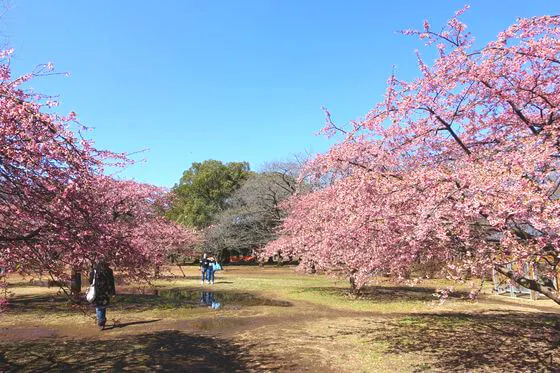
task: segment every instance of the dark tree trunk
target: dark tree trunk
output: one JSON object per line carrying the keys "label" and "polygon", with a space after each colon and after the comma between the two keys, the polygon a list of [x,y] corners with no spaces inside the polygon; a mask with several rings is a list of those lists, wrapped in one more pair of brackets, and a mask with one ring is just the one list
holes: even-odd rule
{"label": "dark tree trunk", "polygon": [[229,263],[230,252],[227,248],[223,248],[220,253],[219,258],[219,262],[224,263]]}
{"label": "dark tree trunk", "polygon": [[183,277],[186,277],[186,275],[182,268],[183,267],[179,264],[177,264],[177,265],[182,273]]}
{"label": "dark tree trunk", "polygon": [[360,289],[358,289],[356,284],[354,274],[350,274],[349,279],[351,289],[351,293],[354,295],[359,295],[360,293]]}
{"label": "dark tree trunk", "polygon": [[82,278],[81,273],[80,271],[76,269],[72,269],[71,273],[71,277],[70,286],[71,295],[74,301],[79,301],[80,294],[81,292]]}

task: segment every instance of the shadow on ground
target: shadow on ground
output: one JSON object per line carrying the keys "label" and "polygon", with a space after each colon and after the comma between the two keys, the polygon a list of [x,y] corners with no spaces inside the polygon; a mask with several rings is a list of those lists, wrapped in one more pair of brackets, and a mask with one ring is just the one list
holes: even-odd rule
{"label": "shadow on ground", "polygon": [[504,312],[492,314],[466,314],[462,313],[440,314],[420,314],[390,321],[382,321],[370,322],[369,326],[353,332],[359,333],[366,341],[381,342],[388,345],[386,353],[396,354],[415,353],[426,355],[434,362],[431,366],[417,366],[417,371],[499,371],[503,372],[524,371],[560,371],[560,314],[555,314]]}
{"label": "shadow on ground", "polygon": [[504,306],[511,307],[530,307],[532,310],[539,311],[546,313],[554,313],[558,312],[559,308],[555,303],[551,303],[543,302],[543,298],[536,301],[527,302],[523,303],[518,300],[520,299],[512,298],[506,295],[499,295],[493,294],[490,296],[483,296],[478,299],[479,303],[490,306],[494,306],[503,308]]}
{"label": "shadow on ground", "polygon": [[[111,306],[112,310],[127,310],[140,311],[199,307],[205,304],[201,301],[203,292],[199,290],[175,288],[176,289],[160,289],[150,294],[132,293],[132,289],[129,293],[118,294]],[[82,312],[90,306],[86,302],[80,306],[71,304],[64,295],[23,295],[10,299],[9,313],[41,312],[50,313],[77,313]],[[224,308],[240,308],[257,306],[288,307],[293,306],[290,302],[266,298],[249,293],[228,291],[226,292],[213,292],[215,299],[222,304]]]}
{"label": "shadow on ground", "polygon": [[191,276],[193,275],[183,275],[185,276],[178,274],[162,274],[159,278],[159,279],[172,281],[173,280],[196,280],[201,281],[201,275]]}
{"label": "shadow on ground", "polygon": [[[346,288],[330,287],[313,287],[302,290],[304,292],[320,292],[334,295],[344,297],[350,296],[376,303],[386,303],[416,301],[430,302],[439,299],[434,295],[437,289],[432,287],[410,286],[367,286],[360,291],[357,295],[351,294],[350,289]],[[449,299],[468,299],[469,292],[457,291],[449,294]]]}
{"label": "shadow on ground", "polygon": [[186,334],[178,331],[163,331],[155,333],[139,335],[127,338],[110,340],[63,340],[45,339],[34,342],[0,344],[0,371],[10,372],[23,371],[118,371],[124,370],[158,372],[234,372],[273,371],[279,370],[278,359],[271,356],[258,356],[258,361],[251,357],[247,350],[227,340]]}
{"label": "shadow on ground", "polygon": [[153,320],[146,320],[127,322],[122,323],[120,322],[115,322],[111,325],[109,325],[104,329],[106,330],[117,329],[135,325],[141,325],[154,323],[159,321],[162,319],[157,319]]}

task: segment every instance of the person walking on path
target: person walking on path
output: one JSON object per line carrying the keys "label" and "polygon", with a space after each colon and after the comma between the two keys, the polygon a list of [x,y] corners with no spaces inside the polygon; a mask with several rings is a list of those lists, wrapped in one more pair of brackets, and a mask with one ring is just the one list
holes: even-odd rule
{"label": "person walking on path", "polygon": [[97,324],[102,331],[105,327],[106,321],[106,310],[109,305],[111,296],[116,295],[115,284],[113,272],[109,267],[105,261],[100,261],[97,265],[93,267],[89,275],[89,284],[94,286],[95,290],[95,297],[93,303],[95,307],[96,311]]}
{"label": "person walking on path", "polygon": [[210,262],[208,258],[206,253],[204,253],[202,258],[200,261],[200,267],[202,276],[201,279],[201,284],[204,285],[205,283],[205,281],[208,275],[207,274],[210,266]]}
{"label": "person walking on path", "polygon": [[213,285],[214,283],[214,276],[215,270],[214,266],[215,266],[217,262],[213,255],[208,258],[208,260],[209,264],[207,272],[207,280],[209,284]]}

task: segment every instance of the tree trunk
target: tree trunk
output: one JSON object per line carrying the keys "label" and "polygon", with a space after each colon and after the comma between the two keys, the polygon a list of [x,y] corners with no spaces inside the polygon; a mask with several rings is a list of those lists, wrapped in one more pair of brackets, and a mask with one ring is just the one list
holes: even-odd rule
{"label": "tree trunk", "polygon": [[183,270],[181,265],[177,264],[177,265],[182,273],[183,277],[186,277],[186,275]]}
{"label": "tree trunk", "polygon": [[354,274],[353,273],[349,276],[349,280],[351,289],[351,293],[356,296],[360,295],[361,290],[357,288],[357,286],[355,280]]}
{"label": "tree trunk", "polygon": [[521,275],[516,273],[512,270],[502,267],[498,265],[493,266],[497,272],[505,276],[516,283],[526,288],[540,293],[551,299],[558,304],[560,304],[560,294],[557,290],[552,287],[542,284],[534,279],[529,279]]}
{"label": "tree trunk", "polygon": [[81,291],[82,280],[80,271],[76,269],[72,269],[71,274],[70,288],[72,299],[77,302],[79,301],[79,298]]}
{"label": "tree trunk", "polygon": [[219,262],[224,263],[229,263],[229,260],[230,252],[227,248],[223,248],[221,251],[219,258]]}

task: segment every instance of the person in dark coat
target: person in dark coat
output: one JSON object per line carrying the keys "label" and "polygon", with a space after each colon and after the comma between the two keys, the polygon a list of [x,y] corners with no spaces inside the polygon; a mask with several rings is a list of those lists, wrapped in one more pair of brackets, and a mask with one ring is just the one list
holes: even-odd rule
{"label": "person in dark coat", "polygon": [[205,253],[204,252],[203,256],[200,261],[201,279],[201,285],[204,285],[207,277],[207,273],[209,269],[210,263],[209,259],[207,258],[207,254]]}
{"label": "person in dark coat", "polygon": [[214,271],[214,266],[217,262],[214,256],[209,256],[211,257],[207,258],[209,264],[206,272],[207,280],[208,284],[214,285],[214,275],[215,269]]}
{"label": "person in dark coat", "polygon": [[115,284],[113,272],[109,267],[105,261],[100,261],[91,271],[89,277],[89,284],[91,285],[95,277],[95,299],[93,303],[96,309],[96,314],[98,326],[103,330],[106,323],[106,310],[109,305],[111,296],[116,295]]}

